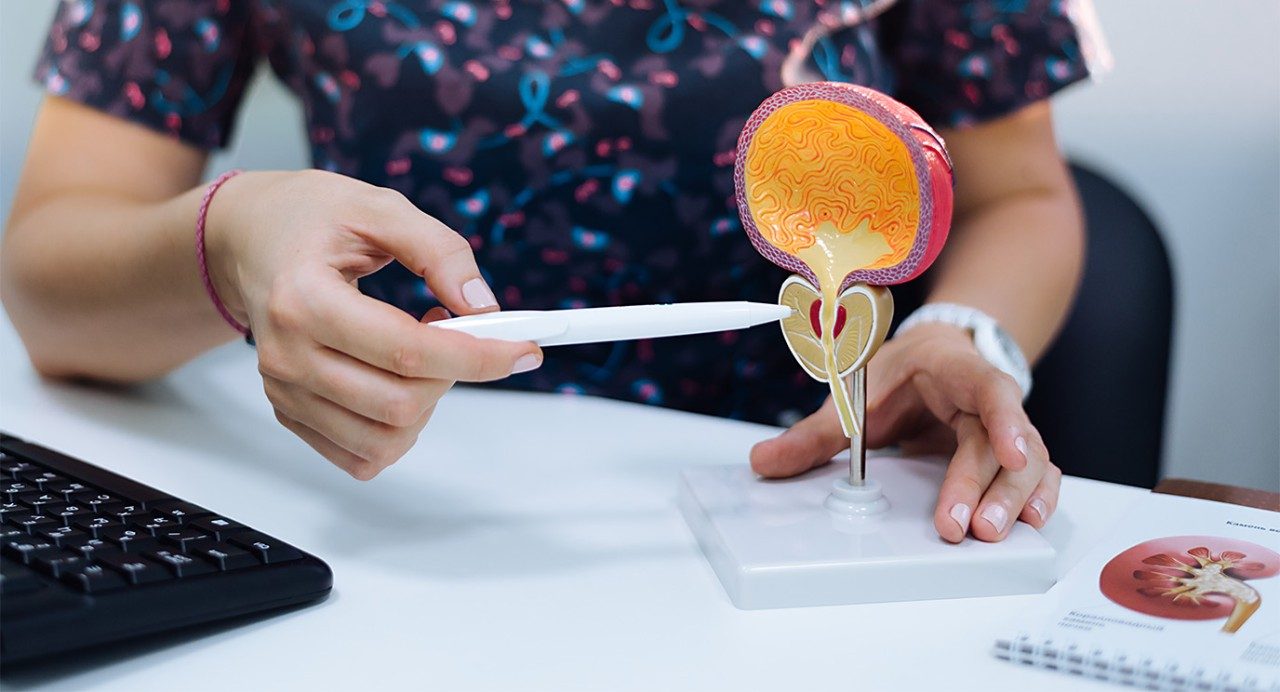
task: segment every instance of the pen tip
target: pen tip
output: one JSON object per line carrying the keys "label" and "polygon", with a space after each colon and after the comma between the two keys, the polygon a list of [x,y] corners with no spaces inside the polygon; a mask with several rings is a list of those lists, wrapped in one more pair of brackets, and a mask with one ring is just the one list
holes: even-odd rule
{"label": "pen tip", "polygon": [[795,311],[792,307],[786,305],[776,304],[760,304],[760,313],[763,318],[769,321],[783,320],[793,315]]}

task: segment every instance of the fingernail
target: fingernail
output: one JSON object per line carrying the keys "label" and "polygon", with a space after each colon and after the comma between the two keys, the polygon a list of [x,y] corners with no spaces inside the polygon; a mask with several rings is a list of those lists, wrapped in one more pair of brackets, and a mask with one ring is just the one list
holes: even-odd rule
{"label": "fingernail", "polygon": [[522,356],[514,363],[511,374],[517,374],[531,371],[539,367],[542,363],[542,358],[534,354],[527,354]]}
{"label": "fingernail", "polygon": [[1002,505],[993,503],[987,506],[981,513],[982,518],[992,525],[998,533],[1003,532],[1008,520],[1008,515],[1007,511]]}
{"label": "fingernail", "polygon": [[967,504],[961,503],[957,503],[950,510],[949,515],[959,526],[963,532],[967,532],[971,513],[971,510]]}
{"label": "fingernail", "polygon": [[1015,446],[1022,454],[1029,462],[1028,451],[1028,446],[1024,436],[1018,436],[1015,440]]}
{"label": "fingernail", "polygon": [[1041,498],[1033,498],[1029,504],[1034,511],[1038,514],[1042,522],[1047,521],[1048,513],[1047,503]]}
{"label": "fingernail", "polygon": [[463,296],[467,303],[473,308],[479,309],[496,306],[497,302],[493,292],[481,278],[473,278],[463,284],[462,289]]}

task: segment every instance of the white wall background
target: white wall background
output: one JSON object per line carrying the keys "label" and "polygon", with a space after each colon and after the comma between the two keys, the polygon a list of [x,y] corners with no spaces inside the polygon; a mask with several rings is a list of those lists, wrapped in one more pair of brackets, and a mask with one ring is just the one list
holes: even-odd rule
{"label": "white wall background", "polygon": [[[1280,4],[1273,0],[1237,0],[1227,3],[1156,0],[1099,0],[1097,6],[1117,67],[1099,83],[1075,88],[1056,101],[1060,132],[1067,153],[1109,174],[1141,200],[1163,230],[1173,258],[1178,289],[1171,404],[1163,473],[1280,490],[1280,40]],[[55,1],[5,0],[0,3],[0,216],[6,218],[40,94],[28,77]],[[231,151],[213,163],[214,172],[234,165],[250,168],[295,168],[307,165],[299,108],[273,79],[257,79]]]}

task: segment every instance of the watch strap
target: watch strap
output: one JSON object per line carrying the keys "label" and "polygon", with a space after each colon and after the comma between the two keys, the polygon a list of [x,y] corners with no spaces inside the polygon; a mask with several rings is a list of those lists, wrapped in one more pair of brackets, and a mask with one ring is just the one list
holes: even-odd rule
{"label": "watch strap", "polygon": [[996,360],[992,354],[985,353],[978,343],[976,335],[979,328],[990,326],[998,333],[1004,332],[997,321],[988,314],[974,307],[953,303],[927,303],[909,315],[897,328],[895,336],[900,335],[921,324],[930,323],[940,323],[954,325],[970,331],[971,336],[979,347],[979,353],[991,364],[1012,377],[1022,390],[1024,399],[1030,392],[1032,384],[1032,377],[1024,354],[1016,342],[1007,337],[1001,340],[1004,346],[1014,352],[1009,358],[1013,363],[1006,363]]}

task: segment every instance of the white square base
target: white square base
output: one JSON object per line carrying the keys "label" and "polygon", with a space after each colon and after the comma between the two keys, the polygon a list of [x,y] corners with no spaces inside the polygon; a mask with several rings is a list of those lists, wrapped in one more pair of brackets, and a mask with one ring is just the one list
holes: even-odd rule
{"label": "white square base", "polygon": [[882,457],[869,458],[867,477],[881,482],[890,510],[876,517],[853,517],[835,514],[823,506],[835,480],[848,474],[847,454],[833,463],[794,479],[762,480],[745,465],[691,468],[683,471],[678,503],[691,529],[733,604],[741,609],[756,609],[1041,593],[1054,584],[1054,548],[1031,527],[1018,521],[1002,543],[985,543],[969,537],[959,544],[949,544],[937,536],[932,520],[937,492],[946,469],[942,462]]}

